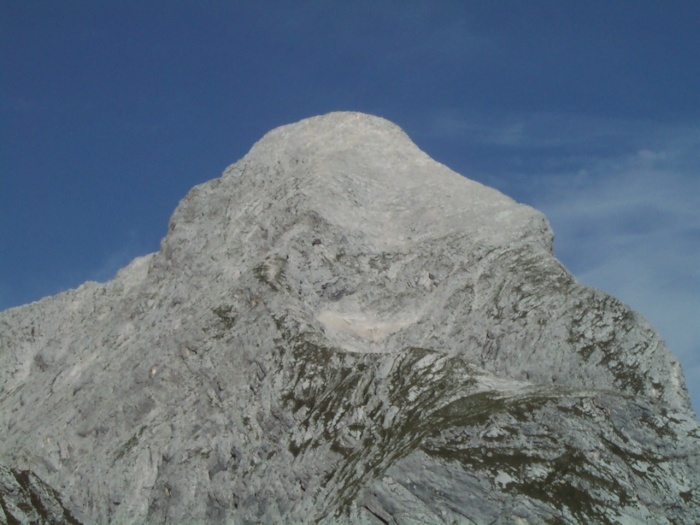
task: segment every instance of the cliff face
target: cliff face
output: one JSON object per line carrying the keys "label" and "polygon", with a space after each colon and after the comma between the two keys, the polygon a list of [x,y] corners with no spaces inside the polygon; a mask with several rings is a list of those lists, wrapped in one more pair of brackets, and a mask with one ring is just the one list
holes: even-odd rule
{"label": "cliff face", "polygon": [[0,457],[9,467],[32,472],[61,493],[65,505],[93,522],[363,522],[367,523],[458,522],[633,522],[676,523],[700,521],[700,430],[689,403],[680,367],[645,321],[610,296],[578,284],[553,256],[549,226],[542,215],[429,159],[394,124],[365,114],[335,113],[272,130],[220,178],[194,188],[176,209],[159,252],[136,260],[106,284],[88,283],[72,291],[0,313]]}

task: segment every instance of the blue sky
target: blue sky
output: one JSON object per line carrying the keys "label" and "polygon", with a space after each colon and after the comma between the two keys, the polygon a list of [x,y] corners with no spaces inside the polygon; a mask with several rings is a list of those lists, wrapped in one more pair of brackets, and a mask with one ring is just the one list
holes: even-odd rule
{"label": "blue sky", "polygon": [[546,212],[555,232],[557,255],[581,281],[615,295],[649,319],[683,363],[696,410],[700,405],[700,210],[700,1],[457,1],[249,2],[189,1],[4,1],[0,2],[0,309],[29,302],[91,280],[106,280],[134,257],[157,250],[174,207],[193,185],[218,176],[226,166],[241,158],[255,141],[275,126],[335,110],[356,110],[380,115],[399,124],[424,151],[453,169]]}

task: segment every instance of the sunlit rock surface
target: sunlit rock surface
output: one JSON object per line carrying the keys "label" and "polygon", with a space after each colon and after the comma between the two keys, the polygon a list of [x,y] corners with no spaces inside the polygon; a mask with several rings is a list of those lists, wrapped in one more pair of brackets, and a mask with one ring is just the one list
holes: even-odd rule
{"label": "sunlit rock surface", "polygon": [[332,113],[271,131],[220,178],[194,188],[177,207],[159,252],[135,260],[107,284],[87,283],[78,289],[0,313],[0,460],[17,472],[29,472],[58,491],[66,508],[97,523],[276,523],[280,522],[367,523],[700,523],[700,429],[690,406],[681,369],[651,326],[611,296],[580,285],[553,256],[551,230],[542,214],[453,172],[421,152],[399,128],[383,119],[355,113]]}

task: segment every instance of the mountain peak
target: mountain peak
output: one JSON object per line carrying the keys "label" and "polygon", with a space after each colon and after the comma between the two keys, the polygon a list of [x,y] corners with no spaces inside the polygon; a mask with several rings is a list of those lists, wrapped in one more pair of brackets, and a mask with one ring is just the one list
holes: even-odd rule
{"label": "mountain peak", "polygon": [[339,112],[307,119],[275,129],[258,141],[244,158],[227,169],[221,179],[197,187],[184,199],[173,216],[166,245],[195,246],[199,253],[208,253],[226,245],[221,237],[205,248],[192,239],[184,239],[174,231],[187,223],[188,234],[203,238],[226,236],[231,229],[240,229],[245,222],[251,230],[246,235],[256,236],[256,228],[269,232],[270,216],[314,214],[377,248],[402,246],[460,232],[483,244],[500,245],[528,238],[551,251],[552,235],[544,215],[531,208],[517,203],[497,191],[456,173],[432,159],[419,149],[399,127],[384,119],[360,113]]}
{"label": "mountain peak", "polygon": [[[579,284],[552,255],[550,228],[542,214],[431,160],[393,123],[360,113],[332,113],[272,130],[219,178],[195,187],[176,208],[159,252],[137,259],[106,284],[88,283],[72,291],[0,313],[0,413],[9,415],[0,432],[0,457],[9,464],[0,485],[7,521],[31,521],[15,512],[41,501],[40,491],[58,512],[96,522],[244,522],[399,523],[409,518],[423,522],[698,522],[700,518],[700,429],[690,406],[681,369],[656,333],[644,320],[612,297]],[[33,479],[22,500],[15,487]]]}
{"label": "mountain peak", "polygon": [[300,189],[315,200],[314,205],[328,218],[368,233],[379,233],[389,242],[415,231],[418,236],[440,235],[460,229],[476,232],[485,229],[485,237],[492,237],[501,231],[516,228],[535,217],[542,222],[542,216],[530,208],[516,205],[510,198],[454,172],[422,152],[398,126],[382,118],[360,113],[338,112],[283,126],[269,133],[253,147],[243,161],[279,170],[303,185]]}

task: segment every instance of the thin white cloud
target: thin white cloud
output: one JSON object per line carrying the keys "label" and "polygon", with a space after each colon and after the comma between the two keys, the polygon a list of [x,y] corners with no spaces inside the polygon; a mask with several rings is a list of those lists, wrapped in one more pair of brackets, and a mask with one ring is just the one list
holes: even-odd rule
{"label": "thin white cloud", "polygon": [[90,261],[83,260],[82,265],[61,272],[57,271],[48,275],[38,275],[29,282],[10,286],[8,282],[0,280],[0,311],[25,304],[58,294],[67,290],[77,288],[86,281],[95,281],[103,283],[113,279],[118,271],[130,264],[134,259],[154,251],[153,247],[148,247],[137,231],[133,230],[121,240],[121,245],[110,251],[103,254],[101,259]]}
{"label": "thin white cloud", "polygon": [[133,230],[120,247],[105,255],[98,267],[94,268],[90,274],[89,280],[101,282],[106,282],[112,279],[118,271],[132,262],[135,258],[147,254],[148,250],[144,247],[144,243],[139,240],[139,235]]}
{"label": "thin white cloud", "polygon": [[[531,112],[518,114],[478,113],[468,113],[454,109],[444,109],[429,116],[425,125],[427,138],[496,147],[511,148],[511,154],[516,150],[533,152],[552,151],[566,155],[569,161],[576,160],[582,168],[589,162],[599,163],[610,158],[617,164],[621,155],[627,156],[626,161],[634,160],[635,155],[642,161],[656,161],[689,154],[697,160],[697,155],[692,148],[697,145],[700,129],[697,125],[662,124],[641,119],[619,118],[578,114]],[[659,150],[661,144],[665,149]]]}

